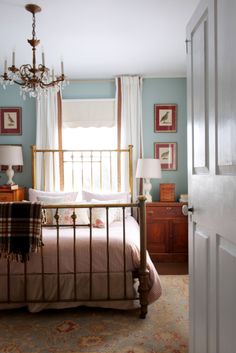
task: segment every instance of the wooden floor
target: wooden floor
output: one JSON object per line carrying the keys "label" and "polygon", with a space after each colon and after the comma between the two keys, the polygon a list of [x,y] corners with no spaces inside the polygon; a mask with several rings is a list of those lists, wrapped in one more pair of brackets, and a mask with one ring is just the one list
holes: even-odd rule
{"label": "wooden floor", "polygon": [[178,275],[188,274],[188,263],[154,263],[155,266],[157,270],[160,275],[170,275],[174,274]]}

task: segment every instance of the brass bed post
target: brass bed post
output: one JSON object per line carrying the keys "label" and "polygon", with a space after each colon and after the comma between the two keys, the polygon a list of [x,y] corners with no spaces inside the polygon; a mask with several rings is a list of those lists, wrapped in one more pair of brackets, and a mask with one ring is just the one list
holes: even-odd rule
{"label": "brass bed post", "polygon": [[133,196],[133,152],[132,154],[133,150],[133,145],[129,145],[128,147],[129,151],[129,190],[131,194],[131,204],[134,200],[133,199],[134,194]]}
{"label": "brass bed post", "polygon": [[32,188],[34,188],[35,190],[36,186],[36,167],[35,165],[36,161],[35,155],[36,151],[35,153],[36,148],[35,145],[31,145],[31,150],[32,166]]}
{"label": "brass bed post", "polygon": [[59,151],[59,167],[60,189],[61,190],[63,191],[64,189],[64,152],[61,148]]}
{"label": "brass bed post", "polygon": [[140,261],[139,276],[139,280],[140,284],[138,289],[140,297],[140,301],[141,309],[140,318],[144,319],[146,316],[147,312],[148,298],[147,300],[149,288],[148,285],[148,274],[146,256],[147,247],[146,232],[146,211],[145,213],[146,204],[145,206],[146,197],[141,195],[137,198],[139,199],[140,221]]}

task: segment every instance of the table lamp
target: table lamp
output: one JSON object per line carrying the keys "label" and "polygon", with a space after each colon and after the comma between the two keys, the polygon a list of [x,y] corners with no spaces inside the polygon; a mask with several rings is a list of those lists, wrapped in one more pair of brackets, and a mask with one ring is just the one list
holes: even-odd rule
{"label": "table lamp", "polygon": [[8,178],[7,185],[11,185],[15,184],[13,180],[14,172],[13,168],[11,167],[14,166],[23,165],[23,161],[22,146],[20,145],[0,145],[0,165],[7,165],[8,169],[6,170],[6,174]]}
{"label": "table lamp", "polygon": [[144,184],[144,193],[147,199],[147,202],[152,202],[152,197],[150,194],[150,190],[151,192],[152,185],[150,181],[151,178],[161,178],[161,171],[160,160],[158,159],[138,159],[137,167],[136,172],[136,178],[143,178],[145,179]]}

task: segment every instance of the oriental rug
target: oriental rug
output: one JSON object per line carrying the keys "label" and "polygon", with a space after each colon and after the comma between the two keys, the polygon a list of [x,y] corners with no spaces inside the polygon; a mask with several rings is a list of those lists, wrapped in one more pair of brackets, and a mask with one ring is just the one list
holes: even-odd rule
{"label": "oriental rug", "polygon": [[16,310],[0,311],[0,353],[188,353],[188,275],[161,275],[163,291],[161,298],[150,306],[147,318],[143,320],[138,318],[139,310],[121,311],[109,309],[81,308],[72,309],[43,311],[39,313],[30,313],[25,309]]}

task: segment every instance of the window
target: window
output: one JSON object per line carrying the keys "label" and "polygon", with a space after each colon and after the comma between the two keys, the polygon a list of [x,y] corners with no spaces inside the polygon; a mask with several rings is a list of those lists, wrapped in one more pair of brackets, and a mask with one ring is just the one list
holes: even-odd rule
{"label": "window", "polygon": [[74,100],[68,99],[70,100],[63,100],[62,105],[62,120],[63,132],[62,136],[63,144],[63,148],[74,149],[107,149],[116,148],[117,144],[115,110],[115,99],[98,99]]}
{"label": "window", "polygon": [[[95,100],[63,100],[62,105],[62,144],[63,149],[72,150],[106,150],[117,149],[117,131],[115,115],[115,99],[97,99]],[[69,153],[65,154],[64,172],[65,176],[65,189],[71,189],[71,182],[76,190],[85,189],[91,189],[107,191],[115,189],[114,184],[117,177],[117,164],[115,155],[103,152],[92,156],[90,151],[85,153],[73,154]]]}

